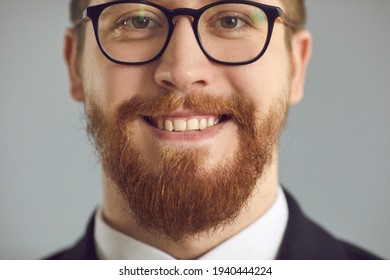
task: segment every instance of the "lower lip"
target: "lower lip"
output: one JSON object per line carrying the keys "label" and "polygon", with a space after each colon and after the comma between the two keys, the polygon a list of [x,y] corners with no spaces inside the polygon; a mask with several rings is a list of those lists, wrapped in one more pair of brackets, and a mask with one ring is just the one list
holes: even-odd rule
{"label": "lower lip", "polygon": [[156,137],[162,139],[162,140],[179,141],[196,141],[209,139],[215,137],[219,132],[226,124],[230,120],[227,120],[223,122],[216,125],[212,127],[207,128],[203,130],[196,131],[176,132],[170,132],[156,128],[148,123],[146,123],[152,130],[152,131]]}

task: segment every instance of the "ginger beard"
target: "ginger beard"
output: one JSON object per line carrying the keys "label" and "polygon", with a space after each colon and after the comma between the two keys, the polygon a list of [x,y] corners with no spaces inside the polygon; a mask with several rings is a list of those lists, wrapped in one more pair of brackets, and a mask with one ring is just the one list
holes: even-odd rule
{"label": "ginger beard", "polygon": [[[162,95],[157,99],[149,99],[137,96],[118,107],[114,118],[107,118],[100,107],[92,100],[88,100],[86,109],[88,118],[88,132],[94,142],[101,159],[104,172],[116,186],[123,198],[124,210],[135,218],[136,222],[144,229],[154,234],[159,234],[176,241],[211,232],[233,222],[245,205],[262,175],[271,162],[283,126],[287,116],[288,107],[286,96],[271,105],[269,111],[259,119],[254,105],[239,94],[223,98],[201,93],[175,95],[174,93]],[[142,116],[155,117],[165,115],[181,108],[214,115],[223,114],[236,123],[238,143],[234,156],[211,170],[204,167],[210,147],[188,149],[171,146],[159,146],[158,171],[151,169],[134,140],[132,128],[134,122],[142,120]]]}

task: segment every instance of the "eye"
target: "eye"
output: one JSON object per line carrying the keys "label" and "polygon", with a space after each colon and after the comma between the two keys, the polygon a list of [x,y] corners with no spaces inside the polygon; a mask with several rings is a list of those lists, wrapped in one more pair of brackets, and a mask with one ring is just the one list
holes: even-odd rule
{"label": "eye", "polygon": [[123,21],[122,20],[122,25],[126,26],[126,27],[138,29],[153,28],[158,26],[158,24],[150,18],[142,16],[134,16],[136,17],[131,17]]}
{"label": "eye", "polygon": [[240,19],[237,17],[230,16],[226,16],[219,19],[219,21],[221,26],[228,29],[231,29],[244,26],[247,23],[241,19]]}

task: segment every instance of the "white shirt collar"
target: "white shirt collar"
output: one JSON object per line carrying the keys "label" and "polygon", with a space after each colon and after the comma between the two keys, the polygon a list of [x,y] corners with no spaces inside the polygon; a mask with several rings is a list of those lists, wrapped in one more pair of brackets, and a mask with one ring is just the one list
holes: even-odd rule
{"label": "white shirt collar", "polygon": [[[237,259],[250,260],[266,260],[275,259],[282,241],[287,224],[288,216],[288,208],[286,198],[281,187],[279,187],[277,198],[271,207],[266,213],[253,223],[241,231],[199,258],[199,260],[233,260]],[[175,260],[172,256],[158,249],[126,235],[110,227],[103,219],[101,208],[96,212],[94,234],[97,255],[99,259],[114,260]]]}

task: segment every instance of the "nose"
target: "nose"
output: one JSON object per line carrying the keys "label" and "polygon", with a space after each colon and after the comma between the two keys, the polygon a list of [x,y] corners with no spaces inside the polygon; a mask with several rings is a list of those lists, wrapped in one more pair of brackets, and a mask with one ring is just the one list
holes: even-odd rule
{"label": "nose", "polygon": [[159,60],[159,64],[155,72],[155,79],[157,84],[171,91],[189,92],[201,89],[209,85],[213,78],[213,72],[212,63],[203,53],[199,46],[193,31],[191,17],[183,16],[175,18],[175,28],[167,48],[162,56]]}

